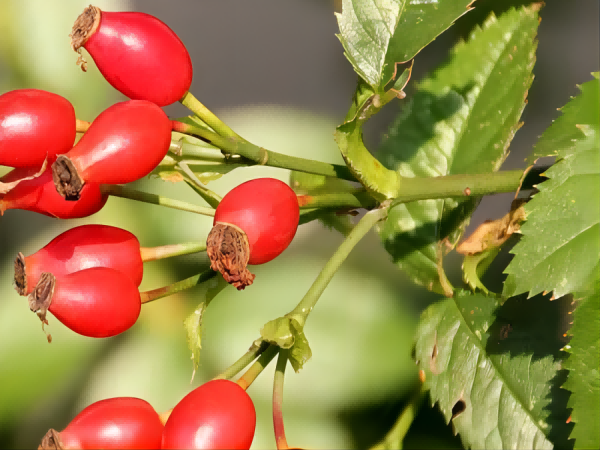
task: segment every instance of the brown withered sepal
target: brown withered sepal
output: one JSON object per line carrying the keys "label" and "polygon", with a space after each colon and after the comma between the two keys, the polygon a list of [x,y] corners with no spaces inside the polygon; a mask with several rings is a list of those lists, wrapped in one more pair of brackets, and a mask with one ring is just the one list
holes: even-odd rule
{"label": "brown withered sepal", "polygon": [[83,57],[82,57],[80,48],[85,45],[87,41],[96,31],[100,25],[101,17],[101,10],[97,7],[90,5],[85,9],[83,13],[79,15],[74,24],[70,35],[72,49],[78,53],[78,57],[77,64],[81,66],[82,71],[87,72],[87,63]]}
{"label": "brown withered sepal", "polygon": [[80,198],[80,194],[85,182],[81,177],[72,161],[66,155],[60,155],[52,165],[52,169],[53,181],[58,193],[66,200],[71,200],[75,201]]}
{"label": "brown withered sepal", "polygon": [[65,448],[60,438],[60,433],[53,429],[50,429],[42,439],[41,443],[38,447],[38,450],[62,450]]}
{"label": "brown withered sepal", "polygon": [[14,265],[14,286],[18,293],[22,296],[26,295],[27,287],[25,262],[25,258],[23,254],[19,252],[15,260]]}
{"label": "brown withered sepal", "polygon": [[247,269],[247,265],[250,255],[250,250],[248,240],[246,235],[240,228],[230,224],[217,222],[213,227],[207,238],[207,253],[211,263],[211,269],[220,272],[225,280],[239,290],[242,290],[253,283],[255,276]]}

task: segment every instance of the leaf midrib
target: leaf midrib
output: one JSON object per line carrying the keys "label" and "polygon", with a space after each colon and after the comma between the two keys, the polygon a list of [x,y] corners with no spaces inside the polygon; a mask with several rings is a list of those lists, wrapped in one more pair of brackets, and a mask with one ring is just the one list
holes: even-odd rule
{"label": "leaf midrib", "polygon": [[[506,380],[503,374],[499,370],[495,362],[489,357],[488,353],[477,336],[470,327],[465,317],[462,313],[459,306],[456,302],[456,297],[453,298],[453,303],[458,312],[461,322],[469,331],[469,335],[474,340],[477,347],[485,356],[494,369],[496,375],[510,392],[513,398],[518,402],[529,418],[531,422],[546,438],[548,441],[548,437],[544,431],[539,425],[537,420],[532,415],[530,410],[525,405],[523,401],[515,392],[512,386]],[[479,366],[475,366],[475,372],[479,371]],[[545,424],[547,424],[547,420],[541,419]],[[528,370],[530,370],[530,365],[528,365]],[[497,424],[495,428],[498,428]],[[498,419],[497,423],[499,423]]]}

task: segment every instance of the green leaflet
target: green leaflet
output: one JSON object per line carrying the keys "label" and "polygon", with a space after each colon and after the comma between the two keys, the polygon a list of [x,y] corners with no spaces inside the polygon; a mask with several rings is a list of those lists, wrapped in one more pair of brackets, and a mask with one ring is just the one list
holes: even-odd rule
{"label": "green leaflet", "polygon": [[[454,49],[450,62],[419,84],[417,92],[393,125],[378,154],[385,167],[393,168],[403,177],[432,177],[456,174],[474,174],[498,170],[508,153],[508,146],[520,125],[519,121],[531,81],[537,43],[535,39],[538,25],[537,8],[529,7],[510,11],[498,18],[492,15],[483,26],[472,33],[468,42],[460,44]],[[478,202],[477,198],[464,199],[427,200],[398,205],[391,209],[387,221],[377,227],[384,245],[398,267],[409,275],[413,281],[439,293],[443,292],[438,273],[439,252],[437,243],[446,238],[445,250],[455,247]]]}
{"label": "green leaflet", "polygon": [[311,358],[312,354],[308,341],[303,331],[303,327],[296,319],[288,317],[281,317],[270,321],[264,325],[260,332],[263,340],[276,345],[284,349],[290,349],[289,356],[290,363],[296,372],[299,372],[305,363]]}
{"label": "green leaflet", "polygon": [[596,272],[596,279],[591,287],[574,296],[579,301],[573,316],[573,325],[568,333],[573,337],[565,349],[571,354],[564,365],[569,371],[568,379],[563,387],[572,392],[568,405],[572,409],[571,418],[575,425],[570,437],[575,439],[575,449],[600,448],[600,398],[600,278]]}
{"label": "green leaflet", "polygon": [[191,352],[191,359],[193,363],[192,382],[200,361],[202,326],[203,315],[210,302],[229,284],[220,275],[215,277],[211,280],[206,282],[206,289],[203,295],[203,300],[199,303],[197,307],[184,321],[184,327],[186,331],[189,348]]}
{"label": "green leaflet", "polygon": [[527,220],[521,228],[523,238],[511,251],[515,256],[505,271],[508,275],[504,287],[504,294],[508,296],[528,292],[530,296],[543,291],[553,291],[555,297],[580,290],[593,272],[598,273],[600,263],[600,125],[597,121],[599,116],[598,79],[582,84],[582,93],[563,108],[563,114],[542,136],[531,159],[550,154],[556,155],[559,159],[545,174],[549,179],[538,186],[539,192],[526,206]]}
{"label": "green leaflet", "polygon": [[339,38],[344,48],[346,56],[360,77],[379,93],[383,92],[385,86],[392,78],[395,68],[395,63],[405,62],[413,58],[417,53],[451,25],[459,17],[469,10],[470,0],[442,0],[428,1],[406,0],[343,0],[342,14],[336,14],[340,31]]}
{"label": "green leaflet", "polygon": [[566,443],[566,396],[551,394],[561,382],[560,361],[563,342],[559,340],[563,325],[562,314],[569,301],[567,298],[551,302],[541,296],[533,300],[513,298],[500,307],[497,298],[461,292],[454,298],[444,300],[432,305],[422,314],[416,334],[415,355],[418,365],[425,375],[425,389],[429,389],[433,403],[437,402],[446,420],[452,423],[455,431],[459,433],[465,447],[482,449],[517,448],[532,449],[553,447],[551,440],[558,445]]}

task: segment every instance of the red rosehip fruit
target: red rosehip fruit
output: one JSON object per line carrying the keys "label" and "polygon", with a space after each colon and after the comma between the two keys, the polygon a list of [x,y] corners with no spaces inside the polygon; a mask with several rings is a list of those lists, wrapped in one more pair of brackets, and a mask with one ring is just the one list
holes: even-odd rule
{"label": "red rosehip fruit", "polygon": [[49,272],[58,278],[71,273],[94,267],[108,267],[120,271],[129,277],[138,287],[141,283],[143,274],[143,262],[141,257],[139,241],[133,234],[125,230],[115,227],[103,225],[83,225],[71,229],[59,235],[44,247],[32,255],[26,257],[20,252],[15,261],[15,270],[14,285],[20,295],[26,295],[32,292],[40,279],[42,273]]}
{"label": "red rosehip fruit", "polygon": [[38,314],[43,323],[47,323],[46,314],[48,310],[62,323],[69,328],[79,334],[90,337],[109,337],[114,336],[130,328],[136,321],[140,313],[141,307],[140,294],[136,285],[127,275],[115,269],[104,267],[94,267],[57,277],[48,272],[41,274],[40,279],[35,288],[28,298],[30,309]]}
{"label": "red rosehip fruit", "polygon": [[256,414],[252,400],[244,390],[236,383],[228,380],[219,379],[207,382],[189,393],[174,407],[165,425],[162,440],[162,449],[249,449],[252,443],[255,431],[256,421]]}
{"label": "red rosehip fruit", "polygon": [[38,449],[44,450],[73,449],[159,449],[164,428],[158,414],[150,404],[142,399],[130,397],[119,397],[102,400],[94,403],[83,409],[67,426],[61,433],[51,429],[45,435]]}
{"label": "red rosehip fruit", "polygon": [[222,273],[225,280],[240,290],[253,283],[255,277],[245,266],[262,264],[272,260],[284,251],[292,241],[299,223],[299,205],[294,191],[286,184],[279,180],[271,178],[259,178],[241,184],[228,192],[216,208],[213,226],[207,240],[207,253],[211,261],[211,268]]}
{"label": "red rosehip fruit", "polygon": [[[148,100],[160,106],[165,106],[180,100],[188,90],[191,84],[193,73],[191,59],[184,45],[178,37],[165,23],[150,15],[138,12],[107,12],[90,5],[76,20],[71,35],[71,46],[76,51],[83,47],[89,52],[100,71],[108,82],[116,89],[131,99]],[[86,65],[80,56],[81,68],[86,71]]]}
{"label": "red rosehip fruit", "polygon": [[57,154],[65,153],[71,149],[74,143],[76,135],[76,118],[74,109],[70,102],[57,94],[35,89],[22,89],[13,91],[0,95],[0,165],[18,168],[29,167],[35,167],[40,168],[47,157],[52,162]]}
{"label": "red rosehip fruit", "polygon": [[[57,191],[53,179],[52,171],[49,166],[42,175],[34,179],[22,181],[6,194],[0,194],[0,216],[8,209],[19,209],[32,211],[52,217],[66,219],[87,217],[101,210],[108,199],[108,194],[103,194],[100,189],[100,185],[96,183],[86,183],[83,187],[78,201],[66,201]],[[10,182],[18,180],[35,173],[38,169],[28,169],[15,169],[0,179],[3,182]]]}
{"label": "red rosehip fruit", "polygon": [[161,161],[169,150],[171,139],[171,122],[161,108],[148,101],[142,100],[131,100],[112,105],[98,116],[77,144],[67,153],[59,156],[52,166],[54,181],[57,190],[66,200],[77,200],[85,183],[90,182],[102,184],[117,184],[133,182],[149,174]]}

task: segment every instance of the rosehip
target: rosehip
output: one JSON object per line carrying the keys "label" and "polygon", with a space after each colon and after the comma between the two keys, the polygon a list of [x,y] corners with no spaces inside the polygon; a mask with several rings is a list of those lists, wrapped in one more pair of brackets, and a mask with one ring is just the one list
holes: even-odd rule
{"label": "rosehip", "polygon": [[25,167],[41,167],[46,157],[52,162],[57,154],[65,153],[71,149],[74,143],[76,135],[76,118],[74,109],[70,102],[57,94],[35,89],[22,89],[13,91],[0,95],[0,165],[20,168]]}
{"label": "rosehip", "polygon": [[[76,20],[71,35],[71,47],[77,51],[83,46],[89,53],[106,80],[116,89],[131,99],[147,100],[164,107],[181,99],[190,87],[193,73],[191,59],[184,45],[178,37],[165,23],[150,15],[138,12],[106,12],[90,5]],[[84,60],[81,69],[86,70]]]}
{"label": "rosehip", "polygon": [[[87,217],[99,211],[106,203],[108,195],[101,192],[99,183],[88,183],[81,189],[79,201],[67,201],[58,193],[54,184],[51,167],[48,167],[44,173],[35,179],[22,181],[10,191],[4,195],[0,194],[0,216],[8,209],[18,209],[27,210],[62,219]],[[38,169],[15,169],[0,179],[5,182],[14,181],[34,173]]]}
{"label": "rosehip", "polygon": [[177,404],[171,413],[165,425],[162,440],[162,449],[249,449],[252,443],[255,431],[256,415],[252,400],[244,390],[237,384],[231,381],[220,379],[208,382],[192,391]]}
{"label": "rosehip", "polygon": [[276,179],[270,178],[260,178],[245,182],[228,192],[216,208],[213,226],[207,240],[207,253],[211,261],[211,268],[222,273],[225,280],[240,290],[252,284],[255,276],[247,270],[246,264],[254,265],[266,263],[281,254],[291,242],[296,232],[299,221],[299,207],[296,195],[288,185]]}
{"label": "rosehip", "polygon": [[77,144],[68,153],[59,156],[52,166],[54,181],[57,191],[68,200],[77,200],[84,183],[91,182],[105,184],[118,184],[132,182],[149,174],[161,161],[169,149],[171,138],[171,122],[163,111],[153,103],[142,100],[132,100],[118,103],[105,110],[96,118]]}
{"label": "rosehip", "polygon": [[62,323],[69,328],[79,334],[91,337],[107,337],[114,336],[130,328],[136,321],[140,313],[141,307],[140,294],[136,285],[127,275],[115,269],[104,267],[93,267],[58,277],[46,272],[41,274],[39,282],[28,298],[30,309],[38,314],[43,323],[47,323],[45,314],[48,310]]}
{"label": "rosehip", "polygon": [[158,414],[149,403],[139,398],[127,397],[119,397],[102,400],[94,403],[83,409],[60,433],[52,429],[45,435],[39,448],[43,450],[70,449],[160,449],[163,428]]}
{"label": "rosehip", "polygon": [[123,272],[139,287],[143,274],[143,263],[140,252],[140,245],[138,240],[131,232],[115,227],[103,225],[83,225],[69,230],[59,235],[38,252],[26,257],[20,252],[15,261],[15,287],[21,296],[32,292],[39,280],[42,272],[49,272],[58,278],[70,273],[93,267],[109,267]]}

